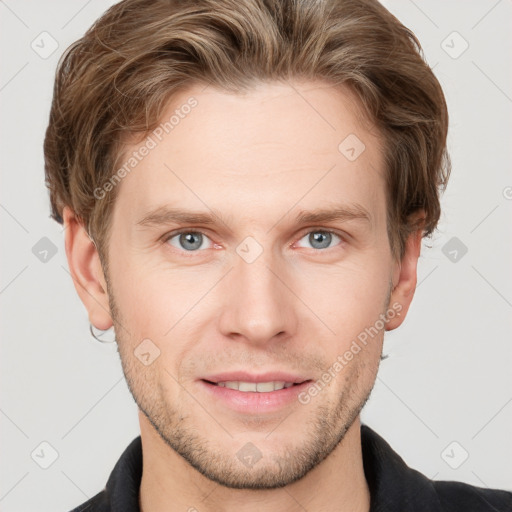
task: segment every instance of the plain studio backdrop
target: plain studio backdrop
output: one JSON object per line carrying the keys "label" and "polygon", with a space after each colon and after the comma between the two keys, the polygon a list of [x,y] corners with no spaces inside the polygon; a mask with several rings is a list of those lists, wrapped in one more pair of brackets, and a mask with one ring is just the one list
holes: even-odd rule
{"label": "plain studio backdrop", "polygon": [[[383,436],[408,464],[433,479],[458,480],[479,486],[512,490],[512,338],[511,231],[512,187],[510,142],[512,105],[511,52],[512,1],[508,0],[451,1],[387,0],[384,4],[419,37],[427,59],[445,90],[450,114],[449,148],[453,163],[451,180],[443,199],[443,214],[439,229],[431,241],[423,245],[416,296],[404,325],[385,337],[384,353],[389,356],[382,364],[372,396],[361,419]],[[0,2],[2,64],[0,74],[2,187],[0,193],[0,219],[2,231],[0,294],[2,317],[0,428],[2,461],[0,488],[0,509],[5,512],[67,511],[102,490],[121,452],[139,432],[136,406],[128,390],[114,344],[104,346],[91,338],[86,312],[75,291],[68,269],[61,226],[49,218],[49,201],[45,186],[42,145],[51,101],[54,73],[59,56],[114,2],[102,0],[4,1]]]}

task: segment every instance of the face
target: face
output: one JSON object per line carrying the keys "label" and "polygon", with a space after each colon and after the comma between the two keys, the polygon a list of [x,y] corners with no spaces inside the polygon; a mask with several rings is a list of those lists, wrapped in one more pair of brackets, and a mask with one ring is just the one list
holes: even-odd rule
{"label": "face", "polygon": [[162,121],[169,120],[177,109],[180,114],[168,134],[158,131],[142,143],[127,148],[126,157],[145,154],[117,186],[108,253],[108,294],[123,369],[135,402],[163,440],[202,474],[225,486],[239,488],[275,488],[298,480],[334,451],[366,401],[376,378],[387,316],[404,307],[393,305],[392,290],[400,274],[387,237],[383,157],[379,135],[362,121],[355,99],[349,91],[314,82],[292,84],[261,84],[242,96],[198,85],[176,95]]}

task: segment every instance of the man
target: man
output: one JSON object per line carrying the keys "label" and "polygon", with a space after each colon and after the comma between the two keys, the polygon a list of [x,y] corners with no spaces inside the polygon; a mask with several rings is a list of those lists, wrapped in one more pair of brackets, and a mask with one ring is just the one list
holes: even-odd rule
{"label": "man", "polygon": [[66,251],[71,275],[94,328],[104,330],[113,326],[125,377],[139,409],[141,436],[133,441],[114,468],[105,490],[74,510],[81,511],[379,511],[512,510],[512,493],[453,482],[434,482],[408,467],[384,440],[361,422],[359,415],[372,390],[378,370],[384,333],[401,325],[414,295],[421,239],[434,231],[440,215],[439,193],[446,184],[450,168],[446,147],[448,116],[441,86],[420,56],[417,39],[376,1],[314,0],[199,0],[194,2],[125,0],[112,7],[67,53],[59,67],[45,145],[46,171],[54,218],[66,226]]}

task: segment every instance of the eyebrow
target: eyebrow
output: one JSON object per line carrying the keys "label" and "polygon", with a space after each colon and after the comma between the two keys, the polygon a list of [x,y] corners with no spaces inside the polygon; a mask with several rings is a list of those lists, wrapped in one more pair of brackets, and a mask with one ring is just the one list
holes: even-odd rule
{"label": "eyebrow", "polygon": [[345,205],[332,208],[317,209],[310,211],[300,211],[296,218],[296,223],[315,223],[337,221],[342,221],[355,220],[359,219],[371,223],[371,217],[369,211],[362,206],[363,205],[356,204],[352,205]]}
{"label": "eyebrow", "polygon": [[[189,210],[178,208],[173,208],[166,206],[161,206],[148,213],[140,220],[136,224],[142,226],[160,226],[174,223],[191,224],[206,224],[211,225],[219,222],[226,224],[220,212],[215,209],[210,209],[210,213]],[[371,224],[371,216],[368,211],[361,204],[354,204],[350,205],[342,205],[329,208],[319,208],[309,211],[305,210],[301,210],[294,219],[297,224],[317,223],[338,221],[342,222],[352,220],[363,220]]]}

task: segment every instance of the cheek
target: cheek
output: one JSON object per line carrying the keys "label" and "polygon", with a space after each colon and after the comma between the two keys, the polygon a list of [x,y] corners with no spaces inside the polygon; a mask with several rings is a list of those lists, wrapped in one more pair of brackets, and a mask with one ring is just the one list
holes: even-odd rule
{"label": "cheek", "polygon": [[369,260],[352,263],[347,262],[340,265],[321,268],[303,267],[295,270],[297,287],[297,293],[311,309],[318,316],[336,333],[337,338],[344,339],[348,336],[357,335],[359,331],[373,324],[378,317],[385,309],[385,304],[389,289],[389,267],[379,261]]}
{"label": "cheek", "polygon": [[202,296],[207,290],[208,274],[192,270],[163,268],[159,266],[152,266],[151,261],[134,259],[130,262],[126,261],[119,264],[112,273],[113,286],[115,294],[116,304],[122,320],[126,326],[134,343],[141,339],[147,338],[154,339],[159,345],[162,340],[167,339],[180,330],[187,321],[187,315]]}

